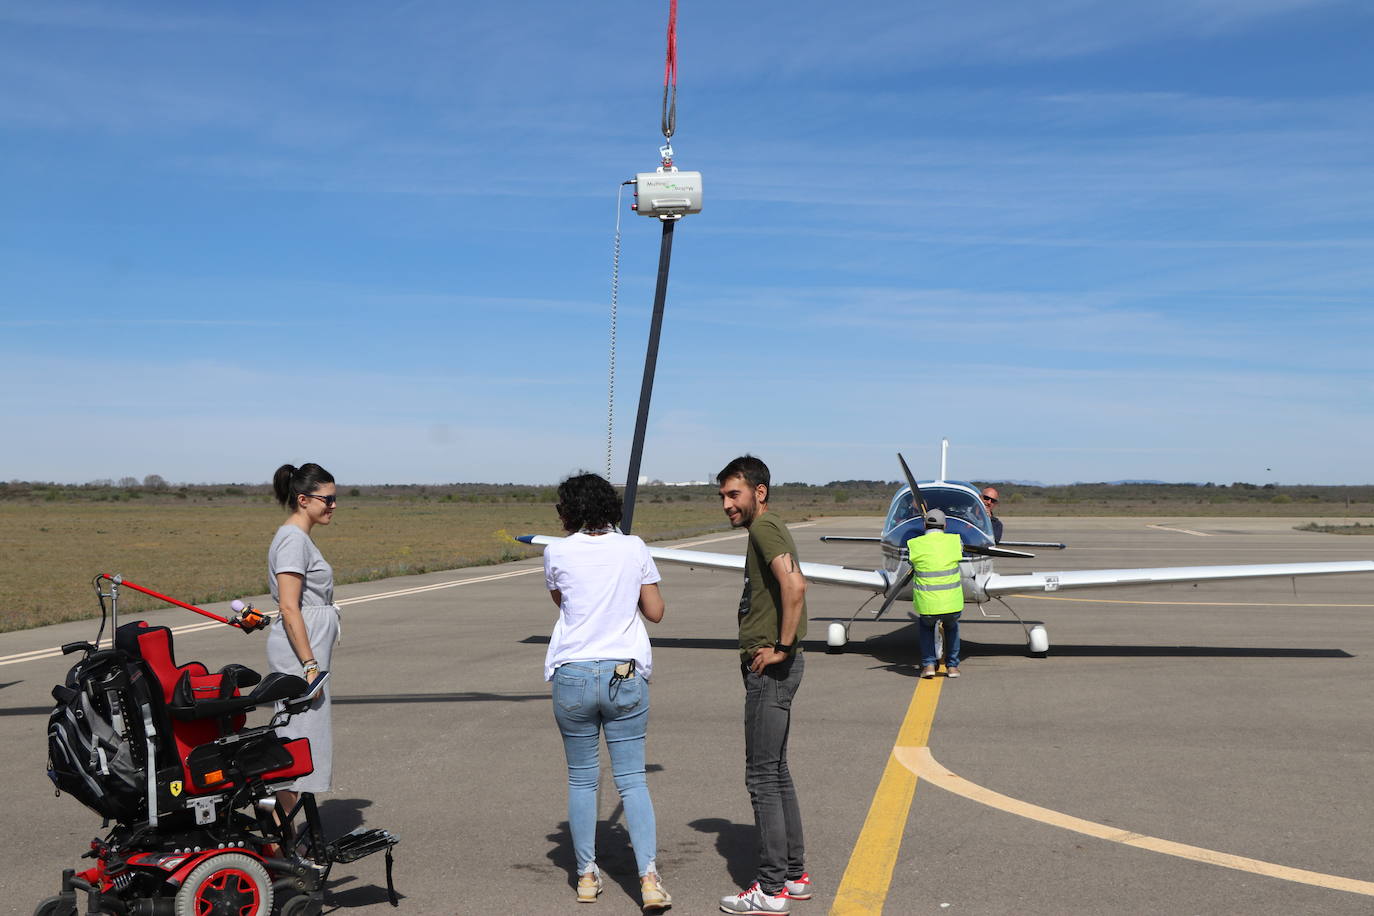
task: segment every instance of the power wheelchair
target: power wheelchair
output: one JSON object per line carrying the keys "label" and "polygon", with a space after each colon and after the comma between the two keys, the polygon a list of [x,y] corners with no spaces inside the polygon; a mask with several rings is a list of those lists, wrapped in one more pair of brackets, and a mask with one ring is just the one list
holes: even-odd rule
{"label": "power wheelchair", "polygon": [[[115,826],[84,854],[95,861],[89,868],[63,870],[60,893],[39,903],[34,916],[75,916],[79,913],[127,916],[313,916],[322,912],[326,881],[333,866],[385,850],[387,889],[392,906],[399,904],[392,879],[394,833],[364,827],[326,843],[314,794],[302,793],[292,811],[277,810],[274,794],[313,770],[308,738],[285,739],[275,729],[308,707],[327,681],[327,673],[310,685],[300,676],[274,672],[264,677],[242,665],[230,664],[212,673],[200,662],[176,664],[171,630],[141,621],[117,625],[118,577],[99,576],[96,593],[115,602],[114,640],[109,648],[82,642],[64,645],[63,652],[84,654],[53,693],[57,704],[49,720],[49,775],[60,793],[67,791]],[[267,724],[248,728],[246,713],[269,704],[277,708]],[[259,614],[223,621],[247,630],[267,625]],[[111,581],[110,595],[100,594],[100,579]]]}

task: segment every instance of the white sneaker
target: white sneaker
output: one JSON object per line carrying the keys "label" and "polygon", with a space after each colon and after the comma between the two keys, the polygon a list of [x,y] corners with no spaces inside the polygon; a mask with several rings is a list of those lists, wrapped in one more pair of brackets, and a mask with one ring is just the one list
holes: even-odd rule
{"label": "white sneaker", "polygon": [[786,880],[782,896],[795,900],[809,900],[813,895],[812,884],[808,873],[803,873],[797,880]]}
{"label": "white sneaker", "polygon": [[778,895],[769,895],[755,882],[746,890],[736,895],[732,895],[722,898],[720,908],[722,912],[744,916],[772,916],[772,914],[790,914],[790,903],[785,891]]}
{"label": "white sneaker", "polygon": [[603,890],[603,882],[598,867],[593,863],[590,870],[579,876],[577,887],[577,902],[595,903]]}
{"label": "white sneaker", "polygon": [[641,878],[641,890],[642,908],[644,912],[649,913],[661,912],[672,906],[672,897],[663,886],[661,878],[656,871],[650,871]]}

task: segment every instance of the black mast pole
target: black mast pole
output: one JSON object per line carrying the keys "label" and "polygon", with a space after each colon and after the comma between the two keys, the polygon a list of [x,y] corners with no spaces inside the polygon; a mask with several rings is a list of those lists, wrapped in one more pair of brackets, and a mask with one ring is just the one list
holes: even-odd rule
{"label": "black mast pole", "polygon": [[678,219],[662,219],[663,227],[655,297],[631,456],[625,490],[621,529],[626,535],[631,532],[644,441],[655,372],[666,295],[674,227]]}

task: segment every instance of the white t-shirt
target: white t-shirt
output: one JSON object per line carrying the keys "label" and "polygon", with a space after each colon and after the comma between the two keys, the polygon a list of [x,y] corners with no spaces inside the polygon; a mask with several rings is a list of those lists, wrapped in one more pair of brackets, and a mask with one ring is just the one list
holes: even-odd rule
{"label": "white t-shirt", "polygon": [[651,675],[652,662],[650,642],[638,608],[641,585],[657,583],[661,577],[642,539],[614,532],[595,536],[578,532],[545,547],[544,558],[547,588],[561,592],[561,607],[545,659],[545,680],[552,680],[556,668],[565,662],[613,659],[634,659],[645,678]]}

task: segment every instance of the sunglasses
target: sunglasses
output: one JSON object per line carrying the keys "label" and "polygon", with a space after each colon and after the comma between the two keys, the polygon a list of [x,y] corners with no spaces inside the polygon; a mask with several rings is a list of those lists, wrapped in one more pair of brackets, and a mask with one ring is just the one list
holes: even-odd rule
{"label": "sunglasses", "polygon": [[323,501],[326,507],[334,507],[337,502],[337,495],[301,494],[307,497]]}
{"label": "sunglasses", "polygon": [[982,500],[988,503],[996,504],[1000,501],[996,498],[985,495],[982,495]]}

